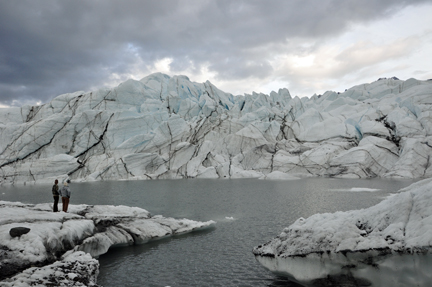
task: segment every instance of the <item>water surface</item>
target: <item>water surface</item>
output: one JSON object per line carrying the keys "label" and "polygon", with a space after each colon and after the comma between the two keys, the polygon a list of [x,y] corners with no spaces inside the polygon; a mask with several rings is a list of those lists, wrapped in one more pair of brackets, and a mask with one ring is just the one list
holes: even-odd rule
{"label": "water surface", "polygon": [[[212,180],[207,179],[102,182],[90,183],[72,183],[71,204],[104,204],[137,206],[150,211],[152,215],[161,214],[166,217],[185,218],[202,221],[213,220],[217,222],[214,228],[135,246],[114,248],[99,258],[101,265],[98,283],[106,287],[113,286],[299,286],[267,271],[257,263],[251,251],[254,246],[264,243],[280,233],[283,228],[291,224],[299,217],[308,217],[316,213],[342,211],[369,207],[376,204],[391,193],[409,185],[414,181],[387,180],[383,179],[357,180],[318,178],[310,178],[293,181],[275,181],[251,179],[231,180]],[[39,203],[51,201],[51,186],[35,185],[25,186],[1,186],[0,200],[17,201],[28,203]]]}

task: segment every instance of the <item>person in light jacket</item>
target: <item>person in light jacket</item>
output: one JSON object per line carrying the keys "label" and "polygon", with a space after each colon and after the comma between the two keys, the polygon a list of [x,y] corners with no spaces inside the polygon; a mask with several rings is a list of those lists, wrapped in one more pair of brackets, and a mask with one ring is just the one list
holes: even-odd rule
{"label": "person in light jacket", "polygon": [[61,188],[60,193],[62,197],[63,211],[66,212],[67,212],[70,198],[71,192],[69,185],[70,181],[71,180],[67,180],[67,181],[63,183],[63,187]]}

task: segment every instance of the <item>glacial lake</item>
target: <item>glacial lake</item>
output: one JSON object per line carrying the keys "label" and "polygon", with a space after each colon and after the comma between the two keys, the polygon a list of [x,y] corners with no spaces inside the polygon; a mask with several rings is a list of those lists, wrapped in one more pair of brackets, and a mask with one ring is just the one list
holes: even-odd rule
{"label": "glacial lake", "polygon": [[[71,184],[71,204],[100,204],[137,206],[150,211],[152,215],[160,214],[166,217],[185,218],[201,221],[213,220],[217,222],[213,228],[133,246],[112,248],[106,254],[99,257],[100,269],[98,284],[106,287],[117,286],[300,286],[267,271],[256,261],[251,251],[253,247],[268,241],[300,217],[308,217],[314,214],[365,208],[376,204],[392,193],[415,182],[410,180],[365,179],[361,180],[318,178],[308,178],[294,181],[280,181],[251,179],[225,180],[196,179],[137,181],[114,181]],[[20,185],[18,186],[0,186],[0,200],[34,203],[52,202],[51,186],[41,185]]]}

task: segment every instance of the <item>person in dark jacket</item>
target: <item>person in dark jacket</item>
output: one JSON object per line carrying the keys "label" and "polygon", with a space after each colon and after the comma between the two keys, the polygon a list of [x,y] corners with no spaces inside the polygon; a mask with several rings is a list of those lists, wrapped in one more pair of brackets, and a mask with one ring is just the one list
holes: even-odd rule
{"label": "person in dark jacket", "polygon": [[58,211],[59,194],[58,180],[56,178],[55,183],[52,187],[52,192],[54,200],[53,211],[54,212],[58,212],[59,210]]}
{"label": "person in dark jacket", "polygon": [[62,197],[63,211],[66,212],[67,212],[69,203],[70,195],[71,195],[71,191],[69,186],[70,180],[68,180],[62,184],[64,185],[63,186],[60,191]]}

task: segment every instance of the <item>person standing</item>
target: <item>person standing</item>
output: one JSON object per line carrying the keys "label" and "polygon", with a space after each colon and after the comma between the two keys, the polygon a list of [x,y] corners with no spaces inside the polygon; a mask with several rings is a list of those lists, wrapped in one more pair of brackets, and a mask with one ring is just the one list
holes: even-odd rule
{"label": "person standing", "polygon": [[55,183],[52,187],[52,192],[54,200],[53,211],[54,212],[58,212],[59,193],[58,181],[56,178]]}
{"label": "person standing", "polygon": [[63,186],[60,192],[62,197],[63,211],[66,212],[67,212],[69,203],[70,195],[71,195],[71,191],[69,186],[70,180],[67,180],[67,181],[63,183]]}

